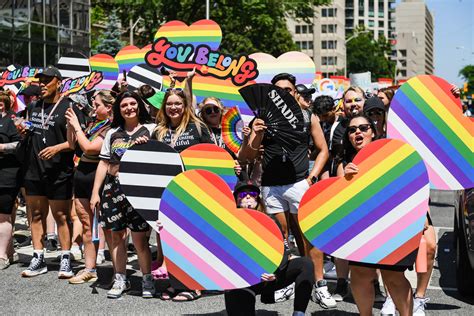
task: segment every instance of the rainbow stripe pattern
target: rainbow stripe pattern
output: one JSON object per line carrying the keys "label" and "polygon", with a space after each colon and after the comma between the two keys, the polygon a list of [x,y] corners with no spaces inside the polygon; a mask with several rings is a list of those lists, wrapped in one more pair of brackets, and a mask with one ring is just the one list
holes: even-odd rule
{"label": "rainbow stripe pattern", "polygon": [[314,80],[316,70],[314,62],[309,56],[301,52],[292,51],[283,54],[276,58],[269,54],[265,53],[255,53],[248,56],[257,62],[257,67],[259,74],[255,81],[258,83],[271,83],[271,79],[277,74],[286,72],[295,75],[297,84],[312,84]]}
{"label": "rainbow stripe pattern", "polygon": [[163,193],[160,205],[160,221],[164,224],[160,236],[168,270],[181,284],[190,289],[220,290],[242,288],[259,283],[262,273],[273,273],[280,264],[284,252],[282,236],[276,224],[266,215],[257,211],[240,209],[236,209],[234,198],[221,178],[211,172],[203,170],[190,170],[180,174],[171,181]]}
{"label": "rainbow stripe pattern", "polygon": [[235,162],[231,155],[224,149],[214,144],[196,144],[184,150],[180,153],[184,165],[186,170],[201,169],[212,172],[222,178],[231,190],[233,190],[237,182],[237,178],[234,171]]}
{"label": "rainbow stripe pattern", "polygon": [[460,190],[474,187],[474,122],[462,115],[460,103],[450,92],[451,86],[447,81],[435,76],[422,75],[410,79],[399,88],[392,101],[388,117],[387,133],[390,138],[403,140],[415,147],[425,161],[432,186],[437,189],[444,190]]}
{"label": "rainbow stripe pattern", "polygon": [[193,23],[189,26],[183,22],[175,20],[165,23],[159,28],[154,37],[154,40],[161,37],[165,37],[174,44],[190,44],[196,47],[201,44],[205,44],[213,50],[217,50],[219,48],[222,38],[222,32],[220,27],[215,21],[203,19]]}
{"label": "rainbow stripe pattern", "polygon": [[243,140],[241,135],[243,124],[241,116],[237,107],[232,107],[226,111],[222,117],[221,121],[222,131],[222,138],[226,146],[233,152],[237,154],[239,150]]}
{"label": "rainbow stripe pattern", "polygon": [[124,47],[116,54],[115,59],[119,67],[119,73],[121,74],[124,70],[128,73],[133,66],[145,63],[145,54],[150,48],[149,46],[141,49],[133,45],[129,45]]}
{"label": "rainbow stripe pattern", "polygon": [[[202,76],[197,73],[193,79],[193,94],[196,95],[197,102],[202,102],[206,97],[213,96],[219,98],[224,105],[224,106],[229,107],[237,106],[238,107],[244,121],[249,122],[253,119],[254,115],[243,99],[238,91],[243,86],[235,86],[230,79],[223,80],[211,77],[212,76]],[[170,85],[170,81],[168,76],[163,77],[163,86],[167,89]],[[184,83],[177,82],[175,87],[184,89]],[[256,83],[252,81],[248,84]]]}
{"label": "rainbow stripe pattern", "polygon": [[350,178],[342,177],[331,178],[317,183],[306,192],[301,201],[298,216],[300,226],[307,239],[316,247],[322,251],[338,258],[367,263],[395,265],[409,265],[414,263],[413,253],[417,250],[428,211],[429,181],[425,165],[421,157],[412,146],[398,140],[383,139],[369,144],[358,153],[353,161],[359,167],[359,173]]}
{"label": "rainbow stripe pattern", "polygon": [[98,54],[90,57],[89,60],[90,66],[92,71],[98,71],[102,72],[103,80],[94,88],[98,90],[101,89],[112,89],[112,88],[117,80],[119,71],[119,67],[117,63],[113,57],[109,55],[105,54]]}

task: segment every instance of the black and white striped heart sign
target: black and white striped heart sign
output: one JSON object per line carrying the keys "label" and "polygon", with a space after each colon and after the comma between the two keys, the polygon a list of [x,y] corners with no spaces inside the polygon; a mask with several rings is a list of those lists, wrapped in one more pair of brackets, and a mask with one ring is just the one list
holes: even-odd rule
{"label": "black and white striped heart sign", "polygon": [[154,140],[149,140],[146,144],[134,145],[126,151],[121,160],[119,171],[119,179],[121,187],[127,199],[134,208],[150,225],[153,229],[157,230],[156,221],[158,218],[158,212],[162,194],[169,182],[177,175],[184,171],[183,163],[179,154],[171,147],[161,142]]}
{"label": "black and white striped heart sign", "polygon": [[72,52],[64,55],[60,58],[57,64],[57,67],[61,74],[63,79],[70,78],[76,78],[87,75],[91,72],[89,61],[88,57],[78,52]]}
{"label": "black and white striped heart sign", "polygon": [[131,68],[127,75],[128,90],[132,91],[139,88],[141,86],[146,84],[151,86],[155,91],[160,91],[162,87],[163,81],[161,74],[158,69],[152,67],[146,64],[140,64]]}

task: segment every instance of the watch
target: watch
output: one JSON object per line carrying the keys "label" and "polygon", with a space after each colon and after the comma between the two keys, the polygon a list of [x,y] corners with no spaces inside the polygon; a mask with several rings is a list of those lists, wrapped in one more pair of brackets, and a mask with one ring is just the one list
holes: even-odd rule
{"label": "watch", "polygon": [[314,176],[310,178],[311,183],[314,184],[317,182],[318,178],[315,176]]}

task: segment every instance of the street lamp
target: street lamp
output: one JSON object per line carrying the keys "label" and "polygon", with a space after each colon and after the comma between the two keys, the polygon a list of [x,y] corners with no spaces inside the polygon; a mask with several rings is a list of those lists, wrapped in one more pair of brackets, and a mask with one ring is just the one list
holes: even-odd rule
{"label": "street lamp", "polygon": [[348,78],[347,77],[347,43],[351,41],[353,39],[357,37],[361,34],[365,34],[370,32],[370,30],[364,30],[360,31],[357,29],[355,29],[355,30],[352,36],[351,36],[345,40],[346,48],[346,61],[344,69],[344,77]]}
{"label": "street lamp", "polygon": [[144,20],[140,17],[137,19],[134,24],[132,19],[130,19],[130,37],[130,45],[133,45],[134,39],[134,29],[141,20]]}

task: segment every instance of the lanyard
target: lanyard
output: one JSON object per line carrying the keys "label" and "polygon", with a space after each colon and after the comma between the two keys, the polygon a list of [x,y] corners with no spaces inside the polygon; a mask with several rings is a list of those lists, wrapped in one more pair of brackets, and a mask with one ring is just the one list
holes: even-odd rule
{"label": "lanyard", "polygon": [[222,147],[223,140],[222,139],[222,133],[221,136],[219,139],[219,142],[217,142],[217,136],[212,129],[211,127],[211,132],[213,136],[213,140],[216,146],[217,145],[218,147]]}
{"label": "lanyard", "polygon": [[54,105],[45,121],[44,116],[44,100],[41,107],[41,113],[42,131],[43,136],[42,140],[45,145],[46,143],[46,139],[45,132],[46,126],[49,122],[54,112],[59,104],[62,100],[64,96],[65,95],[61,95],[61,96],[58,100]]}

